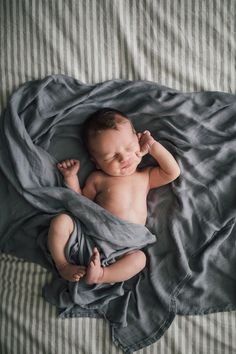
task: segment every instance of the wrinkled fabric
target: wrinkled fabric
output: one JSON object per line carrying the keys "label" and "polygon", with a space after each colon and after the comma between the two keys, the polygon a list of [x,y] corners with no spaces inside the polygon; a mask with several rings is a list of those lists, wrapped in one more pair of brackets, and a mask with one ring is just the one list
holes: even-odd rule
{"label": "wrinkled fabric", "polygon": [[[109,106],[120,110],[129,115],[137,131],[150,130],[154,138],[158,140],[174,155],[180,166],[181,176],[169,185],[150,191],[148,198],[148,210],[147,229],[157,237],[156,242],[145,247],[147,266],[141,273],[130,280],[121,284],[107,285],[105,300],[96,305],[93,298],[93,308],[76,303],[76,286],[59,278],[55,271],[53,284],[47,285],[56,296],[49,300],[60,308],[61,317],[82,316],[106,317],[112,325],[112,338],[127,354],[154,342],[166,331],[176,314],[197,314],[236,309],[236,259],[235,255],[236,241],[235,215],[236,211],[236,95],[220,92],[205,92],[183,93],[146,81],[113,80],[94,85],[87,85],[67,76],[55,75],[42,80],[27,82],[14,92],[1,119],[0,163],[1,172],[0,197],[1,202],[0,237],[1,250],[40,264],[53,271],[53,266],[42,244],[46,240],[49,223],[54,216],[62,212],[70,212],[89,233],[96,236],[116,230],[117,235],[134,235],[138,230],[134,230],[136,226],[116,218],[104,209],[64,186],[62,177],[55,167],[57,161],[67,158],[76,158],[81,160],[79,175],[81,186],[94,167],[83,146],[80,134],[81,125],[89,114],[102,107]],[[91,295],[90,288],[85,286],[78,294],[82,300]],[[145,156],[140,167],[156,164],[150,156]],[[113,290],[115,295],[107,302]]]}

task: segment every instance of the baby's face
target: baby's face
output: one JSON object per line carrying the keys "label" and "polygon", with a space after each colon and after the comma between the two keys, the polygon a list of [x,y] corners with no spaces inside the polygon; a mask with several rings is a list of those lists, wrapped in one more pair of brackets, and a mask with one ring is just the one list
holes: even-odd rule
{"label": "baby's face", "polygon": [[127,176],[133,174],[141,160],[141,158],[136,154],[140,152],[140,147],[137,135],[133,130],[131,125],[129,121],[125,121],[116,125],[119,130],[112,129],[104,130],[97,134],[95,138],[91,141],[90,146],[92,152],[92,156],[96,166],[107,174],[111,176]]}

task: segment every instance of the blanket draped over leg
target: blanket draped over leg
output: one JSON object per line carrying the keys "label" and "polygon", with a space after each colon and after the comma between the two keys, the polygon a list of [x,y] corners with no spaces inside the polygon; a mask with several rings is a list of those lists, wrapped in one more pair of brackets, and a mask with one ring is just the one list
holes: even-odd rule
{"label": "blanket draped over leg", "polygon": [[[127,354],[154,342],[166,331],[176,314],[197,314],[236,309],[236,225],[236,95],[220,92],[206,92],[182,93],[148,81],[113,80],[98,84],[88,85],[63,75],[53,75],[40,80],[25,83],[13,93],[1,118],[0,163],[0,199],[2,203],[0,225],[0,250],[40,264],[53,272],[53,281],[45,286],[44,297],[59,308],[61,317],[82,316],[104,317],[111,322],[113,339]],[[81,126],[89,114],[102,107],[111,107],[121,110],[130,117],[137,131],[150,130],[155,139],[159,140],[175,157],[180,165],[181,176],[171,184],[149,192],[148,200],[148,217],[146,227],[121,220],[91,201],[64,186],[62,177],[56,168],[56,163],[66,158],[73,158],[81,160],[79,175],[81,186],[94,167],[83,146],[80,133]],[[64,281],[56,271],[46,247],[48,227],[53,217],[64,212],[69,213],[74,221],[75,229],[66,250],[67,257],[74,262],[87,262],[94,244],[98,245],[101,250],[104,265],[114,261],[116,257],[132,249],[144,248],[147,256],[147,267],[138,275],[126,282],[88,286],[84,281],[73,283]],[[156,164],[150,156],[145,156],[140,167]]]}

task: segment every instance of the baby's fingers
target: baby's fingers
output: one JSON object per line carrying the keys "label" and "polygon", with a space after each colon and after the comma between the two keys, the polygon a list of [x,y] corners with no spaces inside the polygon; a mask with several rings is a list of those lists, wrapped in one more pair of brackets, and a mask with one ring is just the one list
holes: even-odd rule
{"label": "baby's fingers", "polygon": [[57,167],[59,170],[63,170],[63,166],[62,163],[57,163]]}
{"label": "baby's fingers", "polygon": [[80,165],[80,161],[79,160],[71,159],[67,159],[65,160],[64,160],[57,164],[58,167],[61,168],[66,168],[64,169],[71,167],[75,165],[79,165],[78,166]]}
{"label": "baby's fingers", "polygon": [[138,158],[142,158],[146,153],[145,153],[142,151],[138,151],[137,150],[136,155]]}
{"label": "baby's fingers", "polygon": [[149,130],[145,130],[145,132],[144,133],[150,136],[151,134]]}
{"label": "baby's fingers", "polygon": [[70,161],[69,160],[65,160],[57,164],[57,167],[60,169],[66,169],[66,168],[71,166]]}

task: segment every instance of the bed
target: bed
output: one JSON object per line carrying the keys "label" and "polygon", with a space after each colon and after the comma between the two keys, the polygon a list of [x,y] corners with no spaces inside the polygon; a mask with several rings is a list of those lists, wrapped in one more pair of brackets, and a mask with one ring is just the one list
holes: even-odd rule
{"label": "bed", "polygon": [[[236,93],[235,66],[235,20],[236,10],[234,1],[160,1],[109,0],[53,1],[29,1],[4,0],[0,2],[1,30],[1,70],[0,101],[2,110],[5,106],[10,93],[25,81],[41,78],[53,74],[66,74],[87,83],[96,83],[116,78],[134,80],[149,80],[183,91],[215,90]],[[108,323],[103,319],[87,318],[59,319],[55,308],[42,299],[42,286],[50,280],[51,274],[39,265],[2,253],[0,257],[1,284],[0,289],[0,352],[4,354],[19,353],[102,353],[123,353],[112,342]],[[136,353],[236,353],[234,334],[236,327],[236,312],[232,311],[200,316],[177,316],[168,330],[159,341],[145,348],[141,349]]]}

